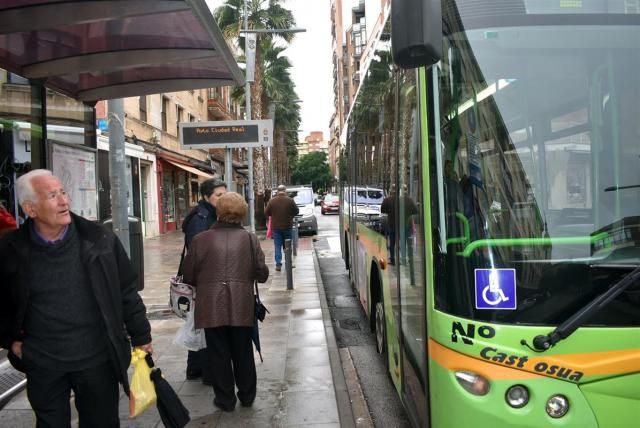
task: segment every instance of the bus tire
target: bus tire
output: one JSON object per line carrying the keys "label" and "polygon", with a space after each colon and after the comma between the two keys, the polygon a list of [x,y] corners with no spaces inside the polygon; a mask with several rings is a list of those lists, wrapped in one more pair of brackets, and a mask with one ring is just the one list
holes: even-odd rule
{"label": "bus tire", "polygon": [[386,342],[386,326],[384,306],[381,301],[377,301],[375,305],[375,325],[376,343],[376,347],[377,353],[384,355],[386,352],[387,345]]}

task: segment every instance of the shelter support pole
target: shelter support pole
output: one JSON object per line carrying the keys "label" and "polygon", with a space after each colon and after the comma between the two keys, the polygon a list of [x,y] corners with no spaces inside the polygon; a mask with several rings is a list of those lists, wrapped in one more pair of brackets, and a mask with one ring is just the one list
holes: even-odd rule
{"label": "shelter support pole", "polygon": [[110,189],[113,231],[120,240],[129,257],[130,255],[127,192],[125,168],[126,170],[125,150],[124,127],[124,104],[123,99],[108,100],[108,111],[109,149],[109,164],[111,191]]}
{"label": "shelter support pole", "polygon": [[[250,232],[255,232],[255,215],[254,208],[255,210],[254,195],[254,175],[253,152],[253,147],[249,147],[247,159],[248,165],[248,196],[249,200],[248,203],[250,227]],[[251,102],[250,83],[246,82],[245,90],[246,104],[247,120],[251,120]]]}
{"label": "shelter support pole", "polygon": [[225,148],[225,173],[224,180],[226,183],[229,191],[236,191],[233,178],[232,157],[232,148]]}

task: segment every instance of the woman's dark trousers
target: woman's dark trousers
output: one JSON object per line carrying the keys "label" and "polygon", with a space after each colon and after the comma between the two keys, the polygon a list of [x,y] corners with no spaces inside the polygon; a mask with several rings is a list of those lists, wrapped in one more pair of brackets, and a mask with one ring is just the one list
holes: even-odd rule
{"label": "woman's dark trousers", "polygon": [[225,410],[230,410],[234,408],[236,401],[234,383],[238,390],[237,396],[243,405],[250,405],[254,401],[256,394],[256,385],[257,381],[252,341],[252,327],[226,327],[206,328],[205,332],[210,371],[212,378],[215,397],[214,403]]}
{"label": "woman's dark trousers", "polygon": [[106,362],[95,367],[73,372],[65,372],[31,366],[27,372],[27,396],[37,418],[37,428],[66,428],[71,426],[70,393],[74,391],[75,405],[78,412],[80,428],[114,428],[119,427],[119,383],[111,362]]}

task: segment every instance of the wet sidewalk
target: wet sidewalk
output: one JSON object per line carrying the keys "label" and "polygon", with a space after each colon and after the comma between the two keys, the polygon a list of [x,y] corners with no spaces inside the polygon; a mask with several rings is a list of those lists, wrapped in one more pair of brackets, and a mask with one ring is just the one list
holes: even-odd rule
{"label": "wet sidewalk", "polygon": [[[256,400],[251,408],[237,406],[234,412],[222,412],[213,406],[213,390],[199,381],[185,381],[185,375],[187,350],[173,344],[174,335],[183,321],[172,315],[168,308],[168,279],[177,269],[183,242],[183,234],[175,232],[144,240],[145,288],[141,294],[146,304],[152,328],[155,361],[191,413],[190,427],[334,427],[354,425],[350,404],[345,391],[344,377],[324,297],[324,293],[313,250],[311,238],[300,238],[297,256],[294,260],[293,278],[294,290],[286,290],[286,271],[276,272],[273,257],[273,241],[260,239],[270,270],[269,280],[260,286],[261,299],[270,312],[260,327],[260,338],[264,363],[255,353],[258,383]],[[3,427],[35,427],[35,419],[23,390],[0,413]],[[163,427],[155,406],[136,419],[128,419],[128,397],[121,395],[121,423],[123,427]]]}

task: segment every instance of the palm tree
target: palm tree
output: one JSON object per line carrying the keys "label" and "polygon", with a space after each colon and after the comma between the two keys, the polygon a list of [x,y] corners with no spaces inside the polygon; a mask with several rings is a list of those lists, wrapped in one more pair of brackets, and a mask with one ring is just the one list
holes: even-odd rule
{"label": "palm tree", "polygon": [[274,147],[272,153],[272,163],[274,167],[272,181],[274,178],[276,183],[282,183],[289,182],[289,163],[288,154],[292,145],[294,149],[297,142],[297,133],[292,130],[297,130],[300,124],[300,108],[296,101],[298,97],[295,91],[295,85],[292,80],[289,70],[291,65],[287,57],[280,55],[286,48],[274,46],[271,41],[265,40],[261,46],[264,72],[263,79],[263,105],[273,107],[275,116],[274,127]]}
{"label": "palm tree", "polygon": [[[248,9],[247,18],[247,29],[283,30],[295,26],[295,21],[291,12],[280,5],[284,0],[246,0]],[[244,28],[243,11],[245,0],[228,0],[215,11],[215,18],[224,35],[227,40],[238,40],[239,47],[244,50],[245,38],[240,36],[240,30]],[[258,33],[255,65],[254,82],[251,86],[251,96],[252,116],[246,119],[256,118],[261,119],[266,117],[263,109],[263,80],[262,53],[260,48],[265,40],[270,40],[274,38],[280,38],[289,43],[293,38],[293,33],[282,32],[284,33]],[[264,194],[265,184],[266,160],[262,149],[257,148],[254,152],[254,188],[259,197]],[[260,214],[259,203],[256,203],[256,212]],[[261,218],[257,214],[256,219]]]}

